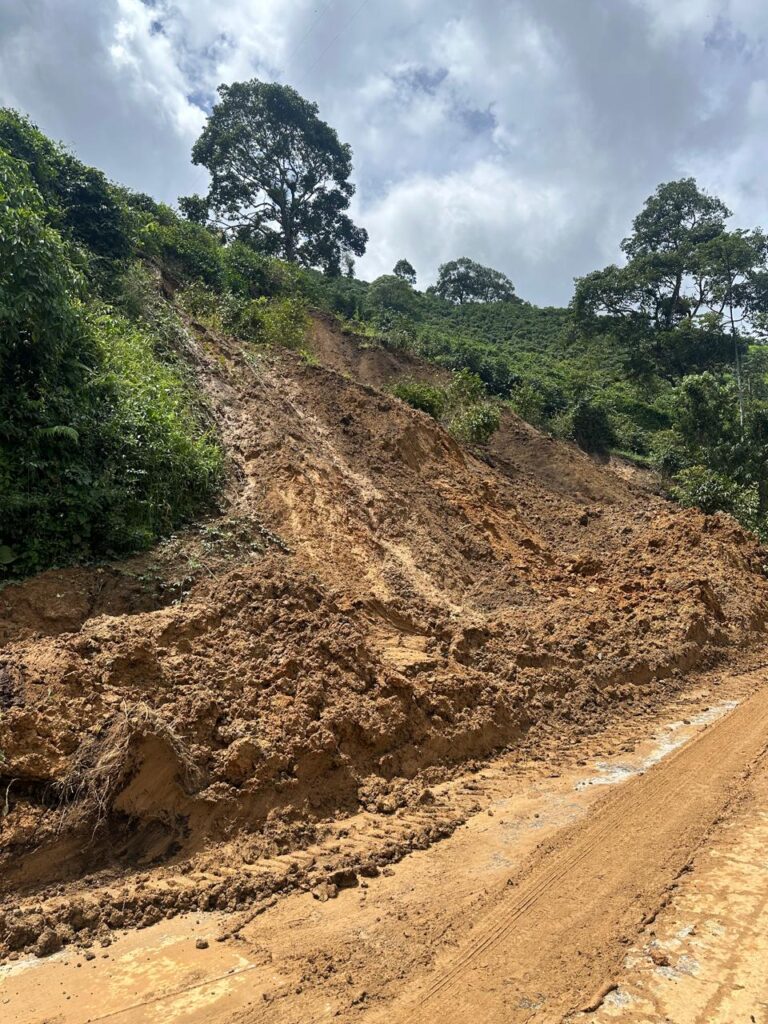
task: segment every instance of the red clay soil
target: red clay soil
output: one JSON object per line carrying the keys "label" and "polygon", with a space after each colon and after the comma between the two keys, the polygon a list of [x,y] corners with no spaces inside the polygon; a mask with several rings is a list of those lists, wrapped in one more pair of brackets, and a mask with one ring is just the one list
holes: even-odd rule
{"label": "red clay soil", "polygon": [[[146,558],[111,567],[50,572],[0,591],[0,901],[0,953],[48,952],[65,942],[85,942],[104,928],[143,923],[200,904],[197,894],[171,889],[143,897],[151,870],[171,865],[178,878],[234,836],[246,836],[257,854],[267,840],[283,852],[311,840],[316,824],[364,807],[385,813],[425,797],[421,777],[542,734],[594,731],[605,720],[652,706],[685,684],[686,675],[756,641],[768,612],[768,585],[758,544],[729,518],[680,509],[573,448],[543,436],[509,414],[488,449],[464,449],[432,420],[385,393],[387,384],[403,374],[435,375],[433,369],[342,335],[328,318],[315,319],[312,344],[320,366],[287,352],[263,353],[190,324],[190,358],[212,407],[231,461],[226,505],[222,515]],[[204,905],[242,910],[254,895],[242,882],[210,888]],[[84,904],[77,887],[99,887],[99,896]]]}

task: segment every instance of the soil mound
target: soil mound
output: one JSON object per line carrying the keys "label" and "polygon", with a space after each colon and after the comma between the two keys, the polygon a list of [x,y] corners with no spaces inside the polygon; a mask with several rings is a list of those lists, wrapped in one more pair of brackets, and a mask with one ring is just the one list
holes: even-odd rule
{"label": "soil mound", "polygon": [[[291,353],[261,353],[190,323],[189,350],[231,458],[227,505],[220,516],[170,543],[163,554],[100,570],[56,571],[1,591],[0,662],[0,897],[0,952],[28,949],[51,929],[63,943],[153,917],[135,890],[116,912],[114,900],[54,900],[72,879],[90,878],[100,886],[165,863],[187,873],[204,851],[237,835],[271,835],[283,851],[301,845],[317,821],[356,811],[392,812],[403,779],[487,754],[537,731],[595,730],[606,716],[631,712],[681,684],[691,668],[712,663],[764,627],[768,590],[759,545],[729,518],[682,510],[567,445],[546,438],[508,413],[488,450],[463,449],[433,421],[387,394],[387,384],[403,374],[435,375],[434,369],[344,336],[327,318],[316,318],[312,343],[319,365]],[[183,891],[163,896],[162,914],[191,905]]]}

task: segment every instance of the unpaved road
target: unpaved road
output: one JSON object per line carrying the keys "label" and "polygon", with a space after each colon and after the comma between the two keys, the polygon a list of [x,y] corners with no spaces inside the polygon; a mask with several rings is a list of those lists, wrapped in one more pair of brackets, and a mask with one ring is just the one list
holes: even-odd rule
{"label": "unpaved road", "polygon": [[525,872],[470,929],[458,953],[446,956],[435,971],[421,981],[414,996],[409,995],[371,1020],[404,1021],[558,1021],[571,1012],[597,1006],[613,979],[623,956],[623,947],[658,911],[672,883],[681,875],[717,821],[743,790],[746,775],[763,758],[768,740],[768,689],[762,689],[692,743],[609,796],[595,813],[537,853]]}
{"label": "unpaved road", "polygon": [[[767,931],[768,869],[763,841],[768,821],[768,774],[762,761],[768,739],[768,690],[759,688],[732,712],[723,700],[708,712],[660,730],[633,753],[602,760],[599,772],[583,767],[528,779],[493,765],[462,783],[478,800],[478,811],[450,838],[323,904],[307,893],[287,897],[243,928],[237,941],[213,942],[228,918],[201,914],[128,934],[88,962],[71,952],[45,961],[14,965],[0,983],[1,1018],[12,1024],[83,1024],[87,1021],[255,1024],[264,1020],[284,1024],[324,1020],[379,1022],[479,1022],[591,1020],[582,1010],[594,1004],[598,1021],[765,1022],[768,946],[758,938]],[[609,790],[595,784],[646,769]],[[683,983],[694,990],[690,997],[670,997]],[[708,975],[704,992],[692,962]],[[660,755],[685,739],[688,743],[659,761]],[[196,950],[195,939],[205,936],[209,948]],[[684,917],[688,933],[679,938]]]}

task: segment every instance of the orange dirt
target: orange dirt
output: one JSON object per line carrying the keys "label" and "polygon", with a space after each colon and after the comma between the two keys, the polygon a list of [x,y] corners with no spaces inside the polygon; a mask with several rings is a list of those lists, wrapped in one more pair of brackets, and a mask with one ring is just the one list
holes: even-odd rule
{"label": "orange dirt", "polygon": [[[457,445],[438,425],[381,390],[400,373],[434,373],[416,362],[361,345],[318,317],[312,345],[324,365],[309,365],[291,353],[264,354],[190,324],[189,357],[211,403],[231,460],[226,509],[215,519],[164,546],[156,555],[98,571],[56,571],[5,589],[0,656],[0,898],[0,953],[14,957],[30,948],[42,953],[196,908],[245,912],[277,891],[341,887],[452,831],[467,813],[432,804],[432,788],[458,769],[505,747],[536,754],[633,714],[651,711],[686,686],[687,676],[760,641],[768,606],[762,550],[733,520],[677,509],[635,481],[508,416],[488,449],[470,451]],[[351,855],[338,846],[317,859],[297,856],[314,843],[329,840],[342,817],[360,814],[409,822],[377,845],[371,835]]]}

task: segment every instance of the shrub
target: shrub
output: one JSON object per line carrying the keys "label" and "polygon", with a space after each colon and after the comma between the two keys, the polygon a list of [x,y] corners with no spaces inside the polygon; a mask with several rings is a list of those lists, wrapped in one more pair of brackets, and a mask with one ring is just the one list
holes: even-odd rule
{"label": "shrub", "polygon": [[530,381],[523,381],[515,389],[512,395],[510,404],[516,413],[523,419],[534,426],[541,427],[546,423],[546,397],[541,388]]}
{"label": "shrub", "polygon": [[487,401],[485,388],[480,378],[465,369],[454,375],[449,384],[445,387],[409,378],[401,381],[392,389],[394,394],[412,406],[425,412],[442,423],[457,439],[467,443],[485,443],[500,425],[500,414],[498,408]]}
{"label": "shrub", "polygon": [[222,462],[218,447],[197,422],[189,392],[178,370],[160,360],[150,334],[114,313],[90,314],[82,301],[83,281],[74,264],[77,254],[45,220],[43,200],[23,165],[0,149],[0,560],[4,572],[18,574],[92,555],[136,549],[182,521],[213,494]]}
{"label": "shrub", "polygon": [[754,497],[731,479],[704,466],[696,465],[681,471],[674,480],[673,496],[684,506],[700,508],[705,513],[712,514],[718,511],[725,511],[733,514],[744,523],[755,517],[756,510]]}
{"label": "shrub", "polygon": [[226,330],[240,338],[268,345],[275,345],[296,349],[302,347],[308,330],[308,318],[305,305],[301,299],[288,297],[269,300],[264,297],[247,301],[229,292],[222,301],[222,324]]}
{"label": "shrub", "polygon": [[570,414],[570,437],[584,450],[591,453],[603,453],[609,450],[615,443],[615,436],[608,415],[604,409],[585,398],[579,399]]}
{"label": "shrub", "polygon": [[186,312],[199,321],[214,329],[221,329],[223,325],[222,318],[222,300],[220,296],[214,289],[200,281],[193,281],[178,293],[178,301]]}
{"label": "shrub", "polygon": [[425,412],[436,420],[440,420],[444,413],[447,401],[446,393],[444,388],[410,378],[397,383],[392,390],[393,394],[413,407]]}
{"label": "shrub", "polygon": [[499,427],[500,423],[500,414],[497,408],[486,402],[481,402],[469,406],[456,414],[449,423],[449,430],[458,439],[470,443],[484,444]]}
{"label": "shrub", "polygon": [[655,469],[666,477],[673,477],[690,463],[690,454],[687,447],[676,432],[671,430],[659,431],[654,437],[650,447],[651,461]]}
{"label": "shrub", "polygon": [[375,319],[388,312],[402,314],[412,317],[418,313],[418,295],[407,281],[396,275],[384,275],[374,280],[368,288],[365,299],[365,308],[367,313]]}
{"label": "shrub", "polygon": [[121,190],[108,181],[101,171],[85,165],[61,147],[51,142],[25,117],[13,110],[0,108],[0,145],[8,154],[24,163],[44,202],[45,217],[64,237],[86,248],[94,259],[93,272],[101,279],[108,279],[112,270],[104,265],[125,260],[131,253],[135,239],[135,220]]}
{"label": "shrub", "polygon": [[224,281],[224,271],[221,239],[207,228],[179,218],[166,207],[164,216],[147,224],[141,234],[142,251],[144,255],[154,256],[160,260],[172,275],[184,282],[199,280],[214,288],[222,288]]}
{"label": "shrub", "polygon": [[109,415],[102,425],[102,442],[106,459],[100,484],[103,500],[102,522],[92,536],[95,550],[127,551],[148,545],[157,537],[192,516],[215,492],[222,467],[221,451],[214,437],[201,427],[199,416],[195,414],[191,390],[179,369],[157,358],[152,335],[109,311],[99,312],[92,321],[103,364],[95,382],[109,398]]}
{"label": "shrub", "polygon": [[295,290],[295,269],[273,258],[257,252],[243,241],[235,240],[227,245],[222,252],[222,259],[224,271],[224,283],[229,290],[240,296],[249,298],[270,297]]}
{"label": "shrub", "polygon": [[462,369],[453,375],[452,379],[446,390],[449,403],[454,407],[460,407],[475,403],[485,397],[485,387],[480,377],[467,369]]}

